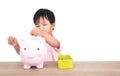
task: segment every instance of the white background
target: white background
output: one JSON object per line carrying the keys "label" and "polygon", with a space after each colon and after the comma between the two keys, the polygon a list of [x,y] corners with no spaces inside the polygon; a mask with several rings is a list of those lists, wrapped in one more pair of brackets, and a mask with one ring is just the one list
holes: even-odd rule
{"label": "white background", "polygon": [[40,8],[46,8],[51,10],[55,13],[56,19],[56,27],[54,31],[54,33],[58,35],[62,38],[63,42],[63,49],[62,53],[65,54],[70,54],[73,58],[74,61],[119,61],[120,59],[120,8],[120,1],[118,0],[0,0],[0,61],[20,61],[19,56],[15,51],[14,48],[9,45],[8,46],[7,39],[9,35],[13,36],[17,38],[23,37],[29,34],[30,30],[34,27],[33,20],[33,16],[36,11]]}

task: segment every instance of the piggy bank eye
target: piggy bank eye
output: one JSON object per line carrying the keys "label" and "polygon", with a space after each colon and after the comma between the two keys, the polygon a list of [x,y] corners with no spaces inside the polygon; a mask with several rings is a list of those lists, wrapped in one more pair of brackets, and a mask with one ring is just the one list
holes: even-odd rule
{"label": "piggy bank eye", "polygon": [[26,48],[23,49],[26,50]]}
{"label": "piggy bank eye", "polygon": [[37,50],[40,50],[40,48],[37,48]]}

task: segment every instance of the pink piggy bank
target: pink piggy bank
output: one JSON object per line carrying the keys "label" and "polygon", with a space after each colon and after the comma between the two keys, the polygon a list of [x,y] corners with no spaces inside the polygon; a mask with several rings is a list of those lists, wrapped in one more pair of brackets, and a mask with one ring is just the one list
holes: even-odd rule
{"label": "pink piggy bank", "polygon": [[33,66],[35,66],[37,68],[43,68],[44,63],[46,54],[46,50],[47,51],[45,46],[45,42],[44,38],[40,37],[32,37],[34,36],[31,37],[27,39],[20,39],[19,43],[20,47],[20,55],[21,61],[22,61],[24,65],[24,69],[29,69]]}

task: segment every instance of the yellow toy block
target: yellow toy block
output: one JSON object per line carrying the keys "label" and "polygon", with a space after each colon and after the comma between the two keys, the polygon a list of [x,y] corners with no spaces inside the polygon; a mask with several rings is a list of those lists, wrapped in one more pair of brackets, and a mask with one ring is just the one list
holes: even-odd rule
{"label": "yellow toy block", "polygon": [[61,69],[68,69],[73,68],[73,61],[71,56],[69,55],[59,55],[58,58],[58,68]]}

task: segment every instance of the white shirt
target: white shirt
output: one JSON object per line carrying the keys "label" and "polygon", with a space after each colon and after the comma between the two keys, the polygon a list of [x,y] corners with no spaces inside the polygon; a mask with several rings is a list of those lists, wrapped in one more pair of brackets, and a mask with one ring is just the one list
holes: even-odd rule
{"label": "white shirt", "polygon": [[59,49],[55,48],[54,48],[47,43],[45,44],[47,49],[47,52],[45,61],[57,61],[58,59],[58,55],[61,54],[62,48],[62,40],[59,38],[54,36],[60,43],[60,48]]}

